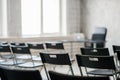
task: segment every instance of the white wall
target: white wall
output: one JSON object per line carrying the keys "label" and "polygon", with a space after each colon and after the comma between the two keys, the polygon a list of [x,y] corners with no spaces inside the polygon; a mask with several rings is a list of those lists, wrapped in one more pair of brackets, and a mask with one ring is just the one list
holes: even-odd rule
{"label": "white wall", "polygon": [[81,22],[83,33],[84,31],[86,35],[89,39],[90,38],[93,31],[96,26],[107,27],[108,31],[107,36],[107,47],[108,45],[111,49],[112,45],[112,44],[116,44],[120,45],[120,29],[119,31],[120,25],[120,0],[83,0],[81,1],[82,5],[82,22]]}
{"label": "white wall", "polygon": [[0,0],[0,34],[1,36],[2,28],[2,12],[1,14],[2,10],[2,0]]}
{"label": "white wall", "polygon": [[21,34],[21,0],[7,0],[7,17],[8,31],[8,36],[20,36]]}
{"label": "white wall", "polygon": [[80,31],[80,22],[81,18],[80,20],[80,14],[81,10],[79,9],[81,8],[80,5],[81,4],[80,1],[82,0],[67,0],[67,33],[69,34],[76,33],[74,32],[79,33]]}

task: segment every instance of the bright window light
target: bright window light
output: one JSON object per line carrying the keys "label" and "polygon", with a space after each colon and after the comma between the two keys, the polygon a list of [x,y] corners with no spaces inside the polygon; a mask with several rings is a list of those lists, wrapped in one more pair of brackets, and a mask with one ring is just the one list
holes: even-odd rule
{"label": "bright window light", "polygon": [[[66,29],[65,26],[66,28],[66,6],[65,8],[66,4],[66,0],[62,1],[64,0],[60,1],[62,0],[21,0],[21,7],[22,23],[22,35],[25,36],[39,36],[40,34],[55,33],[59,33],[57,34],[64,33],[65,33]],[[64,29],[63,27],[64,25]]]}
{"label": "bright window light", "polygon": [[41,25],[41,1],[39,0],[21,0],[21,8],[22,12],[21,10],[22,14],[22,35],[39,35],[41,31],[41,27],[40,29]]}
{"label": "bright window light", "polygon": [[59,2],[61,1],[57,0],[43,0],[43,33],[56,33],[60,32],[60,3]]}

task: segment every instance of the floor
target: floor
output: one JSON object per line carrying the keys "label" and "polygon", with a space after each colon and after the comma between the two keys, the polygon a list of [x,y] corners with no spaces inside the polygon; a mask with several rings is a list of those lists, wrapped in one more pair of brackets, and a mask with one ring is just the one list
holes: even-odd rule
{"label": "floor", "polygon": [[[68,66],[61,66],[59,65],[59,66],[53,66],[53,65],[51,66],[51,65],[47,65],[48,67],[47,67],[47,70],[53,70],[53,71],[57,71],[57,72],[64,73],[64,74],[68,74],[71,75],[71,72],[69,71],[69,67]],[[74,72],[74,75],[80,76],[80,72],[77,64],[76,61],[73,62],[72,67]],[[47,79],[45,71],[43,67],[40,67],[36,69],[39,69],[41,75],[43,80],[49,80]],[[82,68],[82,71],[85,71],[84,68]],[[83,72],[85,76],[86,75],[87,76],[85,72]],[[113,80],[113,78],[111,77],[111,80]],[[16,68],[16,67],[12,67],[12,68]],[[18,69],[22,69],[22,68],[18,68]],[[54,69],[53,67],[55,67]],[[23,68],[24,69],[24,68]]]}
{"label": "floor", "polygon": [[[50,67],[46,69],[51,70],[52,70],[62,73],[66,74],[70,74],[71,76],[71,71],[69,71],[69,67],[67,66],[57,66],[56,65],[54,70],[53,67],[55,66],[48,65]],[[75,75],[80,75],[79,69],[76,62],[75,61],[72,65],[73,70]],[[40,70],[43,80],[47,80],[46,75],[43,67],[41,70],[41,72]]]}
{"label": "floor", "polygon": [[[46,69],[56,71],[58,72],[71,75],[71,71],[70,73],[69,68],[68,66],[56,66],[56,68],[54,70],[52,65],[51,67],[49,66],[50,67]],[[78,66],[76,62],[75,61],[72,65],[73,71],[74,71],[74,75],[80,76],[80,72]],[[44,80],[48,80],[45,73],[44,68],[42,68],[40,72],[41,72],[42,79]],[[84,72],[85,70],[86,69],[82,68],[83,73],[86,77],[88,75]],[[113,80],[113,77],[110,77],[110,80]],[[89,70],[91,70],[90,68]],[[68,73],[68,71],[69,71],[69,72]]]}

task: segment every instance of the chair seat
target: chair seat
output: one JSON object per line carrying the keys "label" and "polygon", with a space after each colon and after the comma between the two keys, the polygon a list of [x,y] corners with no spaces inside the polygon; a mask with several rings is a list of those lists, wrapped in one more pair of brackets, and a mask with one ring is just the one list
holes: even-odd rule
{"label": "chair seat", "polygon": [[[30,55],[24,55],[18,54],[17,53],[16,58],[21,59],[30,59],[31,57]],[[5,55],[2,55],[3,58],[9,59],[13,58],[13,55],[9,54]],[[32,56],[33,59],[34,58],[35,59],[37,57],[37,60],[41,60],[42,59],[38,59],[38,56]]]}
{"label": "chair seat", "polygon": [[0,59],[0,63],[6,61],[4,59]]}
{"label": "chair seat", "polygon": [[111,76],[116,74],[116,72],[112,70],[104,69],[97,69],[95,70],[94,70],[87,72],[88,74],[97,75],[102,75]]}
{"label": "chair seat", "polygon": [[[20,59],[31,59],[31,56],[29,55],[24,55],[20,54],[15,56],[17,57],[15,58]],[[38,56],[32,56],[32,58],[36,58]]]}
{"label": "chair seat", "polygon": [[9,59],[13,58],[13,55],[11,54],[7,54],[5,55],[1,55],[2,58]]}
{"label": "chair seat", "polygon": [[33,56],[32,59],[37,61],[41,61],[41,60],[40,56]]}
{"label": "chair seat", "polygon": [[[6,61],[0,62],[1,65],[6,65],[11,66],[17,64],[12,60],[8,60],[10,61]],[[19,64],[23,63],[23,60],[20,60],[16,62]]]}
{"label": "chair seat", "polygon": [[20,55],[18,56],[17,54],[16,58],[19,59],[30,59],[32,57],[29,55]]}
{"label": "chair seat", "polygon": [[35,63],[31,62],[28,62],[26,63],[16,65],[19,67],[30,68],[31,68],[43,66],[43,64],[39,62],[33,62]]}
{"label": "chair seat", "polygon": [[11,66],[16,64],[12,61],[5,61],[1,63],[0,64],[2,65],[6,65]]}
{"label": "chair seat", "polygon": [[74,58],[70,58],[70,61],[73,62],[76,60]]}

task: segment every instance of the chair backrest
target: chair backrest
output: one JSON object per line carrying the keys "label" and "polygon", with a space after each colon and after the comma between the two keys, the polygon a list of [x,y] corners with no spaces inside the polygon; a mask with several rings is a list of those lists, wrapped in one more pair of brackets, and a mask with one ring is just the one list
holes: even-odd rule
{"label": "chair backrest", "polygon": [[16,69],[4,68],[4,70],[3,70],[7,78],[7,80],[42,80],[39,70],[30,70],[20,69]]}
{"label": "chair backrest", "polygon": [[113,52],[116,53],[118,51],[120,51],[120,45],[112,45],[113,49]]}
{"label": "chair backrest", "polygon": [[98,41],[96,40],[101,41],[105,41],[105,34],[94,34],[96,33],[92,34],[92,40],[95,40]]}
{"label": "chair backrest", "polygon": [[[105,34],[92,34],[92,40],[95,41],[104,41],[100,43],[95,43],[97,44],[96,47],[99,48],[103,48],[105,45],[105,41],[104,43],[106,36],[105,38]],[[92,46],[93,48],[93,43],[91,44]]]}
{"label": "chair backrest", "polygon": [[117,80],[120,80],[120,78],[117,78]]}
{"label": "chair backrest", "polygon": [[116,69],[113,56],[95,56],[81,55],[76,55],[77,61],[79,67],[86,67],[93,68],[106,69],[110,69],[115,70]]}
{"label": "chair backrest", "polygon": [[27,44],[30,49],[44,49],[43,43],[38,43],[32,44],[34,43],[29,43]]}
{"label": "chair backrest", "polygon": [[94,33],[99,34],[106,34],[107,32],[107,28],[105,27],[96,27],[94,31]]}
{"label": "chair backrest", "polygon": [[82,56],[83,55],[90,55],[103,56],[109,56],[110,55],[109,52],[108,48],[95,48],[97,49],[89,48],[80,48]]}
{"label": "chair backrest", "polygon": [[7,41],[4,41],[0,42],[1,45],[8,45],[8,42]]}
{"label": "chair backrest", "polygon": [[57,54],[48,52],[47,53],[43,52],[45,53],[41,52],[40,53],[41,59],[43,63],[44,68],[48,79],[49,79],[49,76],[46,68],[45,63],[49,64],[58,65],[68,65],[70,68],[72,75],[74,75],[71,62],[69,57],[68,53],[55,53]]}
{"label": "chair backrest", "polygon": [[[107,33],[107,28],[103,27],[97,27],[96,26],[95,31],[92,35],[92,40],[96,40],[105,41]],[[105,43],[97,43],[96,47],[104,47],[105,45]],[[92,45],[93,47],[93,44]]]}
{"label": "chair backrest", "polygon": [[26,44],[21,42],[20,43],[16,42],[11,42],[10,45],[13,46],[26,46]]}
{"label": "chair backrest", "polygon": [[9,45],[0,45],[0,52],[11,52],[11,50]]}
{"label": "chair backrest", "polygon": [[45,44],[47,49],[64,49],[64,46],[62,42],[46,42]]}
{"label": "chair backrest", "polygon": [[53,53],[45,52],[40,52],[41,59],[43,63],[53,64],[60,65],[71,65],[71,63],[68,53],[55,53],[57,54]]}
{"label": "chair backrest", "polygon": [[117,58],[120,62],[120,45],[112,45],[113,49],[113,51],[116,55]]}
{"label": "chair backrest", "polygon": [[12,66],[15,64],[14,61],[14,56],[9,45],[3,44],[5,45],[1,44],[3,45],[0,45],[0,55],[2,59],[1,59],[0,63],[1,65]]}
{"label": "chair backrest", "polygon": [[4,72],[4,67],[0,66],[0,79],[3,80],[8,80]]}
{"label": "chair backrest", "polygon": [[117,58],[120,62],[120,51],[116,51],[117,57]]}
{"label": "chair backrest", "polygon": [[49,73],[51,80],[110,80],[109,77],[86,77],[88,76],[84,77],[78,76],[69,75],[65,74],[52,71],[49,71]]}
{"label": "chair backrest", "polygon": [[23,46],[11,46],[12,52],[16,54],[31,54],[30,49],[29,51],[29,47]]}

